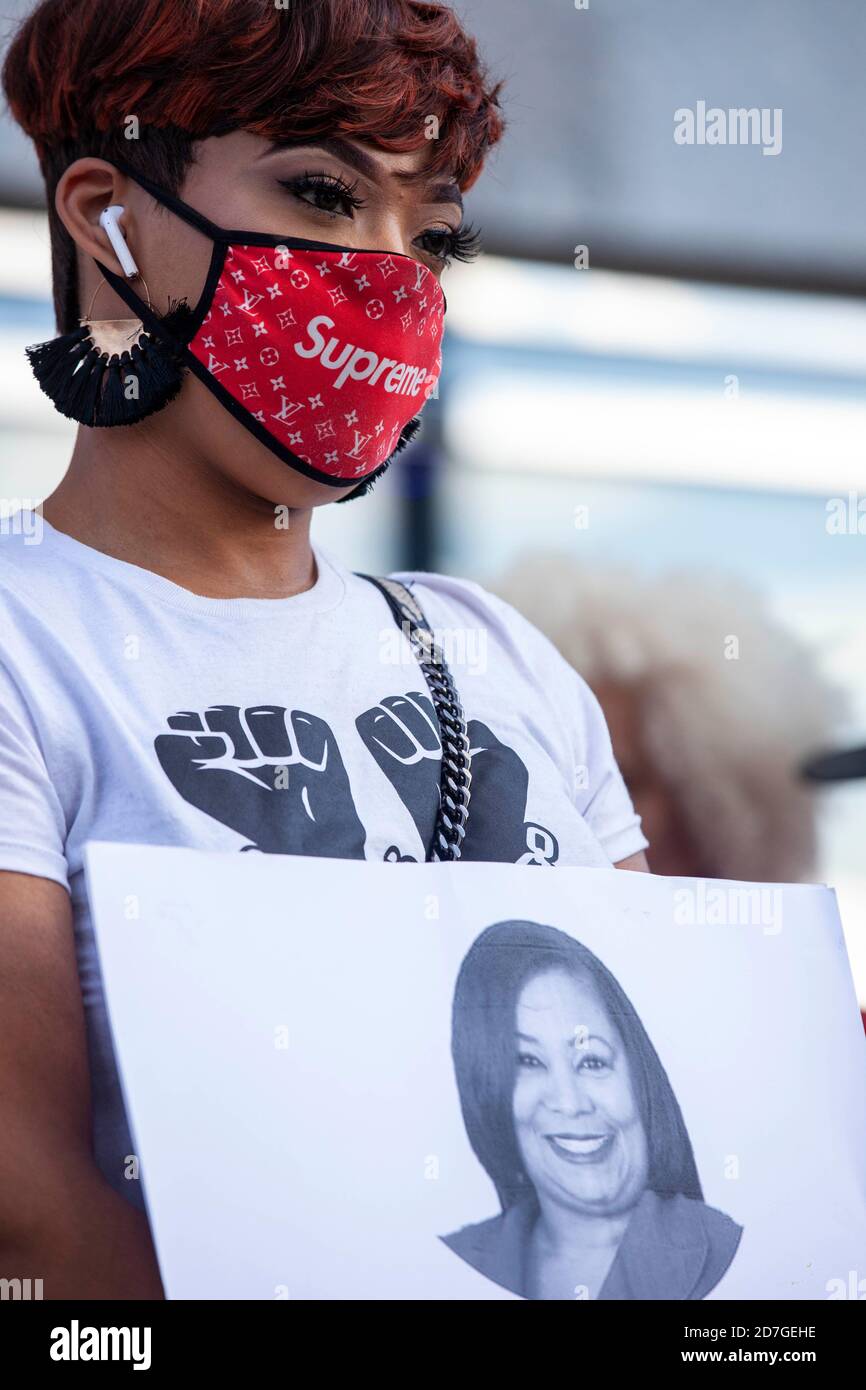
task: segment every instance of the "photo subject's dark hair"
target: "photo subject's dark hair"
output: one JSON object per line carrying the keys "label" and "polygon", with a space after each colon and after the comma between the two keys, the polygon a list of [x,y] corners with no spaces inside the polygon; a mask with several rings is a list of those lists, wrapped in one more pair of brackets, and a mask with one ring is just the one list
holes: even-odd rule
{"label": "photo subject's dark hair", "polygon": [[66,332],[78,322],[75,246],[53,209],[55,187],[64,170],[79,157],[94,156],[113,162],[120,159],[175,194],[195,157],[195,141],[241,129],[274,141],[307,142],[327,134],[364,140],[388,152],[405,152],[429,144],[431,169],[450,173],[465,191],[478,179],[487,151],[503,133],[496,86],[489,85],[474,44],[449,6],[417,0],[293,0],[285,7],[263,0],[41,0],[19,29],[7,53],[2,81],[12,115],[36,145],[46,186],[52,247],[55,308],[58,326]]}
{"label": "photo subject's dark hair", "polygon": [[622,1039],[647,1140],[649,1167],[647,1187],[663,1196],[679,1194],[702,1201],[703,1196],[691,1145],[676,1097],[661,1062],[635,1010],[614,976],[588,948],[556,928],[529,921],[503,921],[490,926],[474,941],[461,966],[455,989],[452,1019],[452,1053],[465,1126],[473,1150],[495,1186],[504,1211],[532,1190],[516,1141],[512,1105],[516,1075],[515,1023],[518,1000],[525,985],[538,975],[554,970],[581,977],[589,977]]}

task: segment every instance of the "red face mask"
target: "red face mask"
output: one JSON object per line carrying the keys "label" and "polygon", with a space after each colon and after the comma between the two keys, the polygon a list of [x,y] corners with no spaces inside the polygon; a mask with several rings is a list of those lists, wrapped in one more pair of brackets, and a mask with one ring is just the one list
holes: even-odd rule
{"label": "red face mask", "polygon": [[[223,230],[134,171],[127,170],[153,197],[209,237],[215,245],[203,294],[188,317],[180,357],[225,408],[278,457],[307,476],[338,487],[373,477],[416,432],[420,409],[435,390],[440,372],[445,297],[433,272],[412,258],[392,252],[357,250],[304,239]],[[160,321],[122,279],[101,267],[104,275],[151,332],[160,333]]]}

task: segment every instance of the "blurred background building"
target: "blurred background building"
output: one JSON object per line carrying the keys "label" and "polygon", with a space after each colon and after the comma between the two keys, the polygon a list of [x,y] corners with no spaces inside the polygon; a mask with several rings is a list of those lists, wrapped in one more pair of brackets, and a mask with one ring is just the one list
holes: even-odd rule
{"label": "blurred background building", "polygon": [[[804,689],[823,682],[844,698],[827,700],[827,742],[866,742],[866,193],[859,170],[865,132],[866,6],[852,0],[564,0],[464,0],[459,5],[493,72],[505,78],[506,140],[468,201],[468,217],[481,225],[486,252],[478,263],[449,271],[445,375],[419,442],[367,501],[322,511],[317,537],[356,569],[441,568],[520,594],[504,576],[521,555],[552,556],[573,564],[576,612],[582,600],[579,570],[592,572],[587,601],[609,570],[624,571],[656,603],[667,572],[752,592],[766,615],[799,645]],[[51,334],[48,239],[35,158],[7,118],[0,127],[0,500],[38,502],[57,482],[68,458],[72,428],[43,400],[21,350]],[[837,785],[819,795],[818,856],[808,875],[837,886],[861,1002],[866,1002],[866,780]],[[800,698],[796,666],[764,682],[767,709],[783,720]],[[756,112],[742,127],[712,117],[713,110]],[[27,0],[0,0],[8,31]],[[684,142],[686,110],[694,114],[694,142]]]}

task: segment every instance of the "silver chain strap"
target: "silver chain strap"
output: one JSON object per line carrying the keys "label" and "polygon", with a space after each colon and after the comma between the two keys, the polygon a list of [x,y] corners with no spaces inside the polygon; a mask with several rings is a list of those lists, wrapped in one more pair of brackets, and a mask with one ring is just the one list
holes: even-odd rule
{"label": "silver chain strap", "polygon": [[461,855],[469,807],[471,779],[469,741],[463,709],[452,675],[420,605],[405,585],[393,579],[359,574],[380,590],[407,639],[425,677],[437,718],[442,748],[439,805],[431,843],[427,853],[427,862],[458,861]]}

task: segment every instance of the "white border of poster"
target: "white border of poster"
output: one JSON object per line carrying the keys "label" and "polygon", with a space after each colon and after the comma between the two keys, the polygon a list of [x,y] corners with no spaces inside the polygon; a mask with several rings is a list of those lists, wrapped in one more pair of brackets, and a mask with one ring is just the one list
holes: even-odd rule
{"label": "white border of poster", "polygon": [[866,1047],[833,892],[825,888],[660,878],[614,870],[559,868],[549,874],[510,864],[403,865],[94,844],[87,853],[88,880],[114,1038],[166,1294],[178,1299],[829,1299],[866,1274]]}

